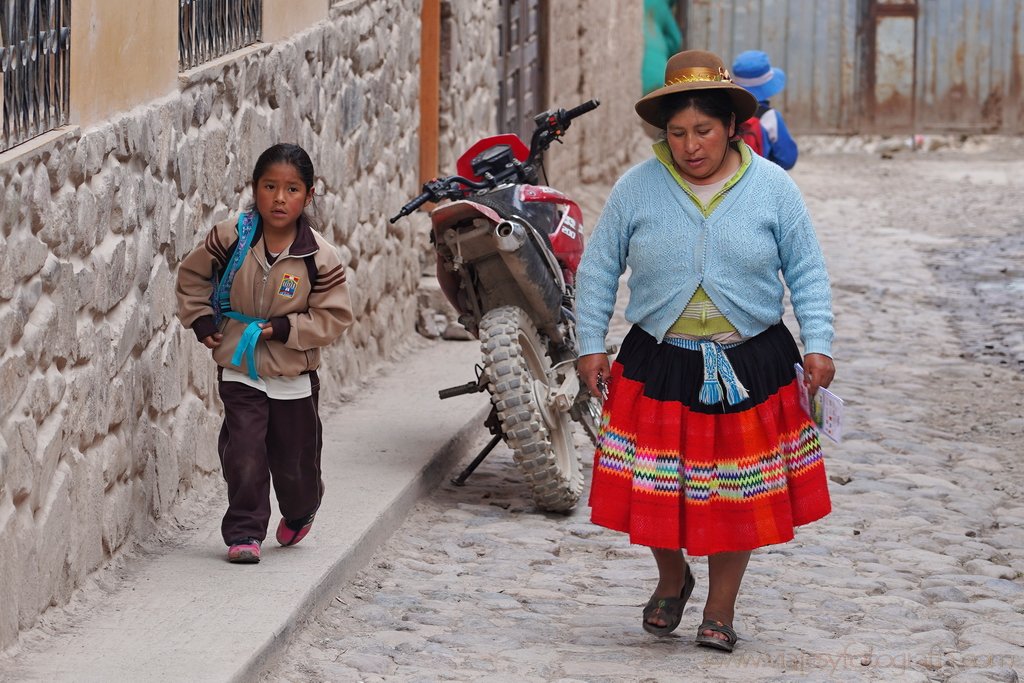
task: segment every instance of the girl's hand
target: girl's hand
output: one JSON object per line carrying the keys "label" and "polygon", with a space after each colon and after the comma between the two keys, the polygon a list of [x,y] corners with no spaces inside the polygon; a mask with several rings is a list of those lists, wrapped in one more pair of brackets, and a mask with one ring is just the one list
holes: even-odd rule
{"label": "girl's hand", "polygon": [[206,337],[201,341],[207,348],[211,349],[215,349],[220,346],[223,337],[222,333],[218,332]]}
{"label": "girl's hand", "polygon": [[804,380],[809,394],[812,398],[816,393],[819,387],[827,388],[831,383],[835,374],[835,367],[832,359],[822,354],[805,354],[803,365],[804,369]]}
{"label": "girl's hand", "polygon": [[607,353],[596,353],[582,356],[577,360],[577,372],[581,380],[586,384],[592,395],[602,402],[606,397],[611,374]]}
{"label": "girl's hand", "polygon": [[260,337],[265,340],[270,339],[273,334],[273,328],[271,323],[267,322],[263,323],[259,323],[262,330]]}

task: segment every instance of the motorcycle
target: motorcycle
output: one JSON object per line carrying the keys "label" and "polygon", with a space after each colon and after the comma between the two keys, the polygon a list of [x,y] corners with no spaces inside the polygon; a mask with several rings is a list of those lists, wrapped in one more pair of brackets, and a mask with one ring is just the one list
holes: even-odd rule
{"label": "motorcycle", "polygon": [[584,246],[582,213],[578,204],[565,194],[548,186],[542,158],[552,143],[560,140],[574,119],[598,107],[597,99],[571,109],[556,109],[537,115],[529,149],[516,134],[502,134],[480,139],[457,159],[456,175],[431,180],[389,221],[393,223],[428,202],[447,202],[432,210],[430,239],[437,255],[437,277],[443,293],[459,314],[459,323],[480,342],[482,358],[474,381],[439,391],[440,399],[488,390],[493,408],[485,422],[493,438],[453,482],[460,487],[502,438],[506,441],[539,509],[567,513],[577,504],[584,486],[582,459],[573,442],[573,421],[579,423],[595,444],[601,417],[600,404],[579,381],[575,369],[577,354],[574,311],[574,283]]}

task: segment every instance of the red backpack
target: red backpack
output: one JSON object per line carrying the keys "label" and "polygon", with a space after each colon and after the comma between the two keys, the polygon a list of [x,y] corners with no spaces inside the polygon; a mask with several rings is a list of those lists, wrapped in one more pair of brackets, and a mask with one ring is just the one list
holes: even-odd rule
{"label": "red backpack", "polygon": [[760,120],[761,117],[769,108],[763,105],[759,105],[755,115],[744,121],[739,124],[737,132],[739,136],[752,150],[760,156],[764,156],[763,133],[763,129]]}

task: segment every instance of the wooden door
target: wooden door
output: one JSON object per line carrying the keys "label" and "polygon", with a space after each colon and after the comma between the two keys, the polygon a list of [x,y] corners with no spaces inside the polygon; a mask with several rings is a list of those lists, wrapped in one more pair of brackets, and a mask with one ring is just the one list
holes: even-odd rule
{"label": "wooden door", "polygon": [[541,27],[541,0],[500,0],[499,21],[499,46],[498,69],[499,84],[497,122],[497,132],[519,134],[528,143],[534,127],[532,118],[543,110],[543,73]]}

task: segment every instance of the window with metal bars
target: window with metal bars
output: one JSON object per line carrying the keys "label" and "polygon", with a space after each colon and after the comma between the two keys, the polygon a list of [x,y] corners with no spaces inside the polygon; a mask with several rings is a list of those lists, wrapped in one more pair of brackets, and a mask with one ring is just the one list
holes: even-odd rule
{"label": "window with metal bars", "polygon": [[70,67],[69,58],[70,36],[70,0],[3,0],[0,4],[0,110],[2,114],[2,131],[0,135],[0,152],[68,123]]}
{"label": "window with metal bars", "polygon": [[179,0],[179,69],[184,71],[261,40],[262,30],[262,0]]}

